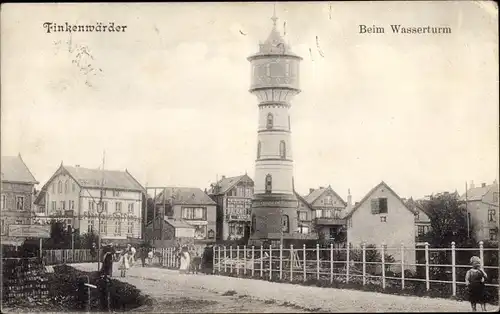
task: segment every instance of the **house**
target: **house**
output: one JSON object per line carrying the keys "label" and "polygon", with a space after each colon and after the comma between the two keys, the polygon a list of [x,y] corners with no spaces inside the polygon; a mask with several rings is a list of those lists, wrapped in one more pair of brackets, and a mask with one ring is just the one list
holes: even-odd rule
{"label": "house", "polygon": [[499,207],[499,187],[496,180],[491,184],[482,183],[481,186],[476,187],[473,182],[471,184],[467,192],[460,197],[460,200],[466,203],[469,220],[471,224],[477,240],[489,240],[498,241]]}
{"label": "house", "polygon": [[[45,215],[36,218],[47,223],[53,219],[64,222],[66,226],[78,229],[80,234],[99,230],[103,240],[112,240],[116,242],[124,241],[130,238],[140,238],[142,225],[142,207],[143,195],[145,191],[141,184],[127,171],[117,171],[86,168],[78,166],[68,166],[62,164],[42,188],[36,202],[45,203]],[[98,214],[102,208],[102,214]]]}
{"label": "house", "polygon": [[[198,188],[184,187],[166,187],[154,198],[155,210],[155,216],[152,223],[148,224],[147,231],[147,238],[154,240],[167,240],[165,237],[172,239],[176,237],[193,237],[195,241],[202,243],[215,241],[216,227],[216,204],[205,192]],[[195,232],[190,231],[191,229]]]}
{"label": "house", "polygon": [[[303,198],[312,209],[313,214],[312,218],[315,229],[321,237],[328,240],[338,238],[338,234],[345,229],[346,222],[343,218],[345,211],[349,204],[343,200],[330,186],[326,187],[320,187],[317,189],[310,189],[309,194]],[[350,202],[350,192],[348,199]]]}
{"label": "house", "polygon": [[298,209],[297,213],[298,217],[298,232],[304,234],[310,234],[315,233],[316,229],[315,231],[313,220],[314,212],[311,206],[299,193],[295,192],[295,194],[298,200]]}
{"label": "house", "polygon": [[34,186],[40,182],[35,179],[19,153],[19,156],[1,156],[1,239],[3,245],[20,245],[20,240],[15,238],[9,237],[9,226],[17,224],[29,224],[33,209],[34,191]]}
{"label": "house", "polygon": [[[354,247],[359,248],[363,242],[367,244],[373,244],[380,248],[384,244],[387,246],[386,253],[392,255],[396,261],[401,261],[401,245],[405,246],[404,259],[405,263],[415,264],[415,212],[407,206],[404,202],[385,182],[381,182],[370,191],[366,195],[363,199],[359,202],[346,214],[345,218],[347,221],[347,241]],[[396,265],[392,270],[395,270],[400,267]],[[413,268],[408,265],[407,269]]]}
{"label": "house", "polygon": [[426,210],[424,204],[423,206],[422,201],[417,200],[413,200],[413,198],[409,199],[405,201],[406,206],[412,210],[415,214],[415,233],[417,242],[423,242],[423,236],[428,233],[431,229],[431,221],[429,215]]}
{"label": "house", "polygon": [[211,185],[211,189],[208,193],[211,198],[217,205],[217,232],[216,236],[217,240],[234,240],[243,238],[249,235],[250,231],[252,199],[254,190],[254,181],[246,174],[233,177],[223,177],[216,183]]}

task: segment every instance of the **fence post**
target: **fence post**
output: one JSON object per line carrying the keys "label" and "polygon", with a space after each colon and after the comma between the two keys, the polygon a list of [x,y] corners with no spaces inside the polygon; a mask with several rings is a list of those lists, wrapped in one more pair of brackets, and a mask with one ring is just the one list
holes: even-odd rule
{"label": "fence post", "polygon": [[218,275],[220,275],[221,269],[221,248],[222,247],[218,246],[218,264],[217,262],[218,270]]}
{"label": "fence post", "polygon": [[279,279],[282,280],[282,276],[283,262],[283,247],[281,243],[280,246],[280,253],[279,260],[280,258],[279,263]]}
{"label": "fence post", "polygon": [[246,245],[243,246],[244,262],[244,275],[246,275],[247,271],[247,266],[246,268],[247,264],[246,265],[247,261],[247,250]]}
{"label": "fence post", "polygon": [[236,258],[236,262],[235,264],[237,276],[239,277],[240,261],[240,257],[239,244],[237,247],[236,253],[237,257]]}
{"label": "fence post", "polygon": [[484,243],[483,241],[479,241],[480,258],[480,265],[481,269],[484,269]]}
{"label": "fence post", "polygon": [[269,279],[272,280],[272,244],[270,244],[269,247]]}
{"label": "fence post", "polygon": [[254,277],[255,263],[254,254],[255,256],[255,249],[253,245],[251,249],[252,254],[252,258],[251,259],[252,263],[252,267],[251,272],[252,277]]}
{"label": "fence post", "polygon": [[307,275],[306,272],[306,246],[307,245],[303,244],[303,280],[305,283]]}
{"label": "fence post", "polygon": [[232,250],[232,244],[229,248],[229,258],[230,263],[229,265],[231,275],[233,271],[233,263],[234,265]]}
{"label": "fence post", "polygon": [[317,272],[316,270],[317,275],[317,279],[319,282],[320,274],[320,256],[319,252],[320,248],[319,247],[319,243],[317,243],[316,246],[316,260]]}
{"label": "fence post", "polygon": [[401,246],[401,283],[402,291],[405,287],[405,278],[404,271],[405,273],[404,264],[404,244],[402,241]]}
{"label": "fence post", "polygon": [[332,285],[333,281],[333,265],[334,267],[333,260],[334,260],[333,257],[333,245],[331,242],[330,247],[330,282]]}
{"label": "fence post", "polygon": [[363,285],[366,285],[366,244],[364,241],[362,244],[362,265],[363,281]]}
{"label": "fence post", "polygon": [[350,243],[348,242],[346,246],[346,283],[349,283],[349,279],[350,265]]}
{"label": "fence post", "polygon": [[293,244],[291,244],[290,247],[290,282],[294,281],[293,280],[293,275],[294,259],[294,253]]}
{"label": "fence post", "polygon": [[385,265],[385,245],[383,242],[382,247],[381,261],[382,263],[382,284],[384,290],[386,286]]}
{"label": "fence post", "polygon": [[[215,264],[216,260],[216,248],[217,247],[213,246],[213,258],[212,265],[217,265]],[[212,267],[212,274],[215,274],[215,267]]]}
{"label": "fence post", "polygon": [[227,255],[226,250],[226,246],[223,247],[224,251],[224,271],[226,274],[227,270],[227,265],[226,261]]}
{"label": "fence post", "polygon": [[261,244],[260,249],[260,277],[263,277],[263,247]]}
{"label": "fence post", "polygon": [[427,241],[425,244],[425,262],[426,280],[426,290],[428,291],[430,290],[429,273],[429,244]]}
{"label": "fence post", "polygon": [[453,242],[455,241],[451,242],[452,264],[452,296],[456,296],[456,259],[455,242]]}

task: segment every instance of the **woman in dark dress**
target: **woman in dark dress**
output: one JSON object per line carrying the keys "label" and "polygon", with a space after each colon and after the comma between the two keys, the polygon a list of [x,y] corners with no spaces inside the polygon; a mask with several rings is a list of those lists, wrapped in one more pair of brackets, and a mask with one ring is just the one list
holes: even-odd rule
{"label": "woman in dark dress", "polygon": [[107,250],[105,250],[105,253],[103,258],[103,262],[101,270],[102,275],[107,276],[105,277],[110,277],[112,276],[113,266],[113,261],[114,257],[113,256],[113,252],[111,248],[107,248]]}
{"label": "woman in dark dress", "polygon": [[481,304],[482,310],[486,312],[485,286],[485,281],[487,277],[486,273],[480,268],[481,262],[480,258],[476,256],[473,256],[470,261],[472,268],[468,270],[465,277],[465,281],[468,289],[469,295],[469,300],[471,304],[472,310],[474,313],[477,309],[476,308],[478,303]]}

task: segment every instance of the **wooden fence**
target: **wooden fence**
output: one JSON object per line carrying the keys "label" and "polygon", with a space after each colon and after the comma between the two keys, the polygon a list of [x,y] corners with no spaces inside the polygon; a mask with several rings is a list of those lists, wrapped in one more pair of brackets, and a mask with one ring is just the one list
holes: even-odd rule
{"label": "wooden fence", "polygon": [[[362,245],[358,252],[348,245],[346,248],[323,247],[307,248],[304,244],[303,248],[263,247],[231,247],[219,246],[213,248],[213,274],[243,276],[252,278],[267,278],[271,280],[284,280],[292,282],[315,280],[319,282],[327,282],[358,283],[364,285],[371,284],[380,285],[384,290],[389,285],[398,287],[402,290],[412,282],[425,283],[425,290],[428,291],[440,284],[450,284],[452,297],[457,295],[457,286],[465,284],[464,280],[466,270],[471,267],[468,263],[471,256],[476,255],[481,258],[482,267],[489,276],[486,286],[498,292],[498,258],[499,248],[484,248],[481,241],[478,248],[456,248],[454,243],[448,248],[432,248],[426,243],[423,248],[406,248],[402,245],[398,248],[388,248],[384,245],[373,248]],[[449,264],[438,263],[440,253]],[[494,260],[493,265],[484,265],[486,253],[489,261]],[[415,256],[415,262],[410,261],[405,256]],[[398,260],[388,258],[397,252]],[[463,264],[457,264],[458,254]],[[369,250],[380,252],[378,256]],[[419,261],[419,255],[424,257]]]}
{"label": "wooden fence", "polygon": [[[76,263],[97,262],[98,255],[96,250],[94,257],[91,253],[91,250],[87,249],[77,249],[73,250],[69,249],[61,249],[57,250],[44,250],[43,253],[44,263],[47,265],[52,265],[68,263]],[[101,251],[101,256],[103,256],[102,253]]]}

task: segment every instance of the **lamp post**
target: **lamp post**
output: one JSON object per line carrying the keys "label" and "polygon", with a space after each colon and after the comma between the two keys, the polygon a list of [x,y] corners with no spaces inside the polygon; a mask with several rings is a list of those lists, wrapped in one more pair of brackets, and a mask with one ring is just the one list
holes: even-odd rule
{"label": "lamp post", "polygon": [[101,221],[101,215],[103,211],[102,200],[97,204],[98,218],[98,272],[100,268],[101,252],[101,227],[100,229]]}

